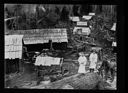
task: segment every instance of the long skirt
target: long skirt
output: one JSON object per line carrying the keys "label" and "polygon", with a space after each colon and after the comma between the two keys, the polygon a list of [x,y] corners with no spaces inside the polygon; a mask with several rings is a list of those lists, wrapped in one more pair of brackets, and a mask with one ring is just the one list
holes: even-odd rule
{"label": "long skirt", "polygon": [[86,73],[85,66],[86,65],[80,65],[78,71],[78,73]]}
{"label": "long skirt", "polygon": [[88,68],[92,69],[96,69],[96,63],[95,62],[91,62],[90,65],[90,67]]}

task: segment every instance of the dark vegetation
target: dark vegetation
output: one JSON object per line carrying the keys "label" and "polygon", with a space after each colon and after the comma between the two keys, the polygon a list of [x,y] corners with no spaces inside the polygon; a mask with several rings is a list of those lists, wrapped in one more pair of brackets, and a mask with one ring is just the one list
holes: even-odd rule
{"label": "dark vegetation", "polygon": [[[70,45],[75,49],[80,48],[84,48],[86,49],[91,46],[92,40],[93,38],[95,41],[95,43],[100,45],[104,48],[103,52],[103,56],[107,58],[111,58],[114,56],[111,52],[111,47],[112,41],[116,40],[116,33],[110,30],[114,22],[115,24],[116,20],[116,6],[112,5],[57,5],[33,4],[12,4],[8,5],[5,5],[5,19],[12,18],[12,19],[5,22],[6,29],[5,33],[6,31],[17,30],[26,30],[31,29],[58,28],[67,28],[68,38],[69,36],[69,41],[68,45]],[[91,43],[89,44],[85,43],[86,41],[82,42],[79,40],[74,38],[77,38],[77,35],[72,35],[72,31],[73,30],[69,29],[74,27],[74,24],[69,20],[69,16],[77,16],[81,17],[84,15],[88,15],[89,12],[94,12],[97,14],[90,20],[89,21],[89,25],[91,25],[92,26],[90,38],[88,41]],[[77,73],[78,66],[73,64],[70,61],[67,65],[66,62],[64,67],[63,65],[64,70],[65,68],[69,68],[69,74],[73,75],[73,74]],[[64,58],[77,59],[78,55],[77,55],[76,51],[72,51],[69,49],[67,49],[65,54]],[[25,76],[25,75],[19,78],[18,85],[19,83],[19,81],[22,80],[21,82],[23,82],[22,78],[23,79],[27,81],[30,77],[35,80],[35,72],[34,75],[30,76],[31,75]],[[14,79],[13,82],[15,82],[10,85],[17,85],[17,84]],[[74,87],[78,84],[76,80],[76,84],[71,84],[75,86]],[[35,45],[37,47],[41,45]],[[27,50],[30,51],[35,51],[33,50]],[[39,49],[37,50],[41,50],[43,49]],[[22,77],[26,77],[25,79]],[[89,76],[89,80],[91,80],[90,78]],[[83,82],[83,79],[82,81],[79,82]],[[80,87],[76,88],[79,89],[79,88]],[[24,70],[27,71],[29,70]]]}
{"label": "dark vegetation", "polygon": [[73,31],[69,29],[74,26],[73,25],[71,21],[69,20],[69,16],[77,16],[81,17],[82,15],[86,15],[90,12],[95,12],[96,14],[90,21],[89,19],[89,24],[92,26],[91,33],[90,37],[97,41],[98,42],[105,47],[106,46],[110,46],[112,41],[116,39],[115,36],[116,33],[114,33],[111,31],[110,30],[114,22],[116,22],[116,6],[114,5],[55,5],[49,4],[51,5],[37,4],[9,4],[11,5],[7,4],[9,5],[5,5],[5,19],[15,17],[14,19],[6,21],[6,24],[7,30],[24,30],[33,29],[52,28],[67,28],[68,30],[67,29],[70,38],[72,38],[71,32]]}

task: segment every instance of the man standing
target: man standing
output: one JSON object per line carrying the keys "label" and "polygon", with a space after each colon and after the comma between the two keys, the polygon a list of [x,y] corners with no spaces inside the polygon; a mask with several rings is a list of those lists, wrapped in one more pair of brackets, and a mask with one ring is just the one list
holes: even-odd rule
{"label": "man standing", "polygon": [[94,51],[90,54],[89,59],[90,63],[90,67],[88,68],[90,68],[90,72],[94,72],[95,69],[96,71],[96,64],[98,59],[98,55],[97,55],[95,50],[92,50]]}
{"label": "man standing", "polygon": [[112,42],[113,51],[111,52],[116,53],[118,52],[116,52],[117,50],[117,42],[115,41]]}
{"label": "man standing", "polygon": [[84,55],[84,53],[79,53],[79,57],[80,56],[78,59],[79,65],[78,73],[86,73],[85,66],[87,62],[87,59]]}

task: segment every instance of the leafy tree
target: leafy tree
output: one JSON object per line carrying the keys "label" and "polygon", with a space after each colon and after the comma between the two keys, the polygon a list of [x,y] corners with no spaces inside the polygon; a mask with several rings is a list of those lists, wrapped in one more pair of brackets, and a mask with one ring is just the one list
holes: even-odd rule
{"label": "leafy tree", "polygon": [[61,20],[64,21],[68,21],[69,17],[68,16],[69,12],[65,6],[64,6],[61,13]]}
{"label": "leafy tree", "polygon": [[110,46],[110,45],[112,41],[113,40],[111,36],[112,36],[110,32],[109,34],[109,32],[113,24],[113,20],[112,22],[111,17],[107,16],[103,16],[103,13],[94,17],[93,18],[93,19],[89,21],[92,26],[92,30],[91,35],[92,38],[96,38],[94,39],[96,40],[102,44],[102,46],[107,45],[105,46]]}
{"label": "leafy tree", "polygon": [[60,17],[59,15],[58,15],[54,12],[49,12],[47,16],[48,22],[49,20],[48,24],[51,25],[55,25],[58,21]]}
{"label": "leafy tree", "polygon": [[79,6],[75,5],[74,4],[73,9],[74,16],[79,16],[78,10],[79,8]]}

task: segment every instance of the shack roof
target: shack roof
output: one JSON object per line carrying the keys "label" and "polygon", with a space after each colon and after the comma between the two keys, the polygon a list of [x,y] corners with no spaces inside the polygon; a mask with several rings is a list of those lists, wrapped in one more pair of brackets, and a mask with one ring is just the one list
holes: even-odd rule
{"label": "shack roof", "polygon": [[89,15],[94,16],[96,14],[91,12],[90,11]]}
{"label": "shack roof", "polygon": [[92,15],[85,15],[81,18],[87,19],[85,20],[90,20],[92,17]]}
{"label": "shack roof", "polygon": [[80,21],[80,18],[76,16],[72,16],[74,17],[69,17],[70,19],[71,20],[75,22]]}
{"label": "shack roof", "polygon": [[58,29],[60,28],[56,29],[57,28],[53,29],[39,29],[25,30],[13,30],[8,33],[11,34],[17,34],[24,35],[23,38],[24,44],[31,44],[44,43],[48,43],[50,39],[51,40],[53,41],[51,42],[68,42],[67,37],[67,30],[64,28]]}
{"label": "shack roof", "polygon": [[88,26],[88,22],[86,21],[78,21],[77,24],[77,26]]}

